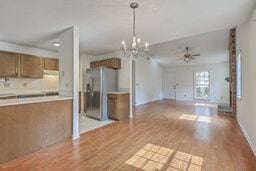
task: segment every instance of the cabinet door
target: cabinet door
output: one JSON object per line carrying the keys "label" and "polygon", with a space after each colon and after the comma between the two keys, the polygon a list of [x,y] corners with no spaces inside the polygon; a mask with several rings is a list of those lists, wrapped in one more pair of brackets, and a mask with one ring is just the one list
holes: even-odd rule
{"label": "cabinet door", "polygon": [[58,59],[48,58],[44,58],[44,69],[47,70],[53,70],[58,71],[59,69],[59,60]]}
{"label": "cabinet door", "polygon": [[90,68],[94,68],[97,67],[97,63],[95,62],[91,62],[90,64]]}
{"label": "cabinet door", "polygon": [[118,114],[117,111],[117,97],[113,95],[108,95],[108,117],[111,119],[119,120]]}
{"label": "cabinet door", "polygon": [[0,51],[0,76],[4,76],[17,77],[18,75],[18,60],[19,54],[14,53],[4,52]]}
{"label": "cabinet door", "polygon": [[121,69],[121,59],[117,58],[110,58],[112,59],[108,59],[106,63],[106,67],[114,69]]}
{"label": "cabinet door", "polygon": [[113,68],[116,69],[121,69],[121,59],[119,58],[114,58],[113,61]]}
{"label": "cabinet door", "polygon": [[30,55],[22,54],[21,57],[21,62],[20,71],[21,77],[41,78],[43,77],[43,58]]}

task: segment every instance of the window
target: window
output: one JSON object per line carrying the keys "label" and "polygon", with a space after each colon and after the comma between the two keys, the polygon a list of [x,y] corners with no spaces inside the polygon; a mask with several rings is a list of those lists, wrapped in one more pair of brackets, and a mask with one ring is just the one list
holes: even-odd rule
{"label": "window", "polygon": [[237,57],[236,60],[236,80],[237,88],[237,92],[236,94],[237,98],[241,99],[242,95],[242,77],[241,79],[242,75],[242,71],[241,60],[241,52],[240,52]]}
{"label": "window", "polygon": [[194,89],[194,98],[196,99],[200,99],[204,100],[205,98],[205,100],[210,98],[210,86],[209,71],[204,71],[200,72],[195,72]]}

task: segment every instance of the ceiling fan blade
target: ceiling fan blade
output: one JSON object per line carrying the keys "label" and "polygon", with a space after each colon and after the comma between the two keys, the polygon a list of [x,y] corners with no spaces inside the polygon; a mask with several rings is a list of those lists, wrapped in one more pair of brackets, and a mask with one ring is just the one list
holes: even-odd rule
{"label": "ceiling fan blade", "polygon": [[199,54],[190,55],[193,57],[198,56],[200,56],[200,54]]}

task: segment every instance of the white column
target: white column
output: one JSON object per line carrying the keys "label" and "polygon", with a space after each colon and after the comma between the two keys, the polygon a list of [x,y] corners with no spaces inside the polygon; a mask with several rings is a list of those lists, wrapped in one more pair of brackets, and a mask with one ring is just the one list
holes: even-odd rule
{"label": "white column", "polygon": [[133,118],[133,80],[132,75],[133,77],[132,70],[132,65],[133,57],[131,54],[130,59],[130,63],[129,61],[130,65],[130,83],[129,81],[130,85],[129,87],[130,95],[130,113],[129,117],[132,118]]}
{"label": "white column", "polygon": [[79,82],[79,28],[75,26],[73,26],[59,35],[60,48],[59,49],[59,59],[60,57],[59,64],[60,73],[59,82],[59,94],[62,96],[72,96],[73,98],[73,111],[72,116],[73,121],[72,128],[72,139],[76,139],[80,137],[79,130],[79,117],[78,104]]}

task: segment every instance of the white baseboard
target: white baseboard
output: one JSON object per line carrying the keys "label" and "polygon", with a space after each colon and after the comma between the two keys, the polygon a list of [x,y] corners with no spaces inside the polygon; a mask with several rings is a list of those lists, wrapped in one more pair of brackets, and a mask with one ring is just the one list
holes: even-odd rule
{"label": "white baseboard", "polygon": [[221,101],[207,100],[203,100],[189,99],[184,99],[180,98],[175,100],[179,101],[190,102],[206,103],[213,103],[221,105],[228,105],[228,103]]}
{"label": "white baseboard", "polygon": [[248,134],[246,130],[237,118],[237,121],[241,129],[243,134],[244,134],[245,137],[253,152],[256,157],[256,148],[253,143],[253,142]]}
{"label": "white baseboard", "polygon": [[140,103],[136,103],[135,106],[138,106],[147,104],[155,101],[162,100],[164,99],[162,98],[156,98],[158,99],[154,99],[144,102]]}
{"label": "white baseboard", "polygon": [[71,139],[74,140],[81,138],[80,137],[79,133],[78,135],[72,135]]}

